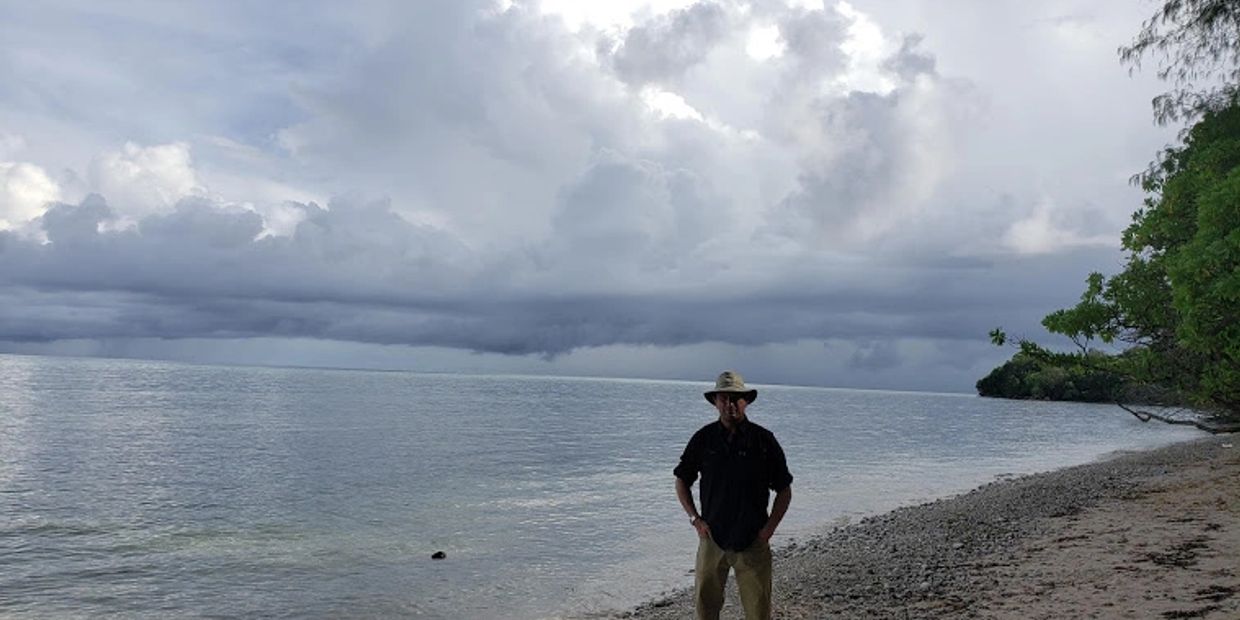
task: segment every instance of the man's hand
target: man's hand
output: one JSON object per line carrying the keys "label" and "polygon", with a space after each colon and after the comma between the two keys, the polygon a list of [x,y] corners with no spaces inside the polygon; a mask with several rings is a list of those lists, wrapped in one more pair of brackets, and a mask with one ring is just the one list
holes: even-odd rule
{"label": "man's hand", "polygon": [[758,531],[758,539],[768,544],[775,531],[789,507],[791,499],[791,487],[790,485],[781,490],[777,491],[770,515],[765,526]]}
{"label": "man's hand", "polygon": [[693,524],[699,536],[699,538],[704,539],[710,538],[711,535],[709,526],[703,518],[698,518]]}

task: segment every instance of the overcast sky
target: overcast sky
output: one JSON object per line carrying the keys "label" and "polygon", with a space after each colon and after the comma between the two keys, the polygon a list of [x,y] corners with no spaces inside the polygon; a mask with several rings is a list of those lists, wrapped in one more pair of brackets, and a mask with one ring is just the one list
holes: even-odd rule
{"label": "overcast sky", "polygon": [[1138,0],[758,1],[551,1],[446,0],[438,2],[0,2],[0,351],[166,358],[196,361],[700,379],[732,366],[753,382],[962,391],[1012,353],[986,342],[992,327],[1039,337],[1041,316],[1075,301],[1089,272],[1120,267],[1119,235],[1143,197],[1128,182],[1175,133],[1151,122],[1149,100],[1163,88],[1148,71],[1131,76],[1115,56],[1156,5]]}

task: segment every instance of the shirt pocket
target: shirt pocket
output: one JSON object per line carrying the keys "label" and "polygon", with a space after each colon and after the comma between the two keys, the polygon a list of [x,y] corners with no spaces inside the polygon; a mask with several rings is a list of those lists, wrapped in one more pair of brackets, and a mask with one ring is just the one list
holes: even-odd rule
{"label": "shirt pocket", "polygon": [[722,476],[727,474],[728,459],[726,451],[712,447],[707,447],[702,452],[702,461],[701,466],[703,475],[718,476]]}

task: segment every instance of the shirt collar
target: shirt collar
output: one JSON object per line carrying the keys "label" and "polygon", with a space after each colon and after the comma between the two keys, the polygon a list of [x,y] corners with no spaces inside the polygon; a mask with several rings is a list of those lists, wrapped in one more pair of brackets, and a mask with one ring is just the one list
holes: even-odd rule
{"label": "shirt collar", "polygon": [[[735,426],[735,437],[742,437],[746,436],[751,425],[747,417]],[[726,439],[731,431],[724,425],[722,421],[717,421],[720,435]]]}

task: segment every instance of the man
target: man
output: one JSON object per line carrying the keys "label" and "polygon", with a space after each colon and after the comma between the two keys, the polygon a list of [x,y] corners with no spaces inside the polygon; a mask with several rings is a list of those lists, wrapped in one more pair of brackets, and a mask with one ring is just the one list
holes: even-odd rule
{"label": "man", "polygon": [[[724,589],[730,568],[735,570],[738,589],[747,620],[766,620],[771,617],[772,559],[769,542],[790,504],[792,479],[782,449],[771,432],[747,419],[746,409],[757,398],[757,391],[746,387],[740,374],[726,370],[717,379],[714,390],[705,392],[706,400],[715,406],[720,418],[696,432],[690,440],[675,471],[677,497],[700,537],[695,572],[695,603],[698,620],[717,620],[722,609]],[[700,473],[702,481],[700,491],[702,510],[698,512],[690,488]],[[771,490],[777,492],[769,516],[767,510]]]}

